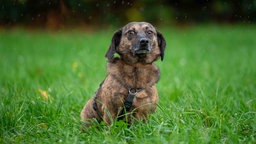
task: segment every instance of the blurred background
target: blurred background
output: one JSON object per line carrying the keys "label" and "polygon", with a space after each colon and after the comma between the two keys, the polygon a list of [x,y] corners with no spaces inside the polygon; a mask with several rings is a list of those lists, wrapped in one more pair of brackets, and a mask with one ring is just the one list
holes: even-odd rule
{"label": "blurred background", "polygon": [[204,23],[226,23],[230,24],[237,23],[243,23],[250,24],[256,22],[256,0],[196,0],[198,1],[190,0],[160,0],[156,1],[152,0],[93,0],[0,0],[0,29],[16,27],[35,28],[44,28],[52,30],[69,28],[74,27],[78,27],[90,29],[91,28],[118,26],[125,24],[130,21],[147,21],[156,25],[182,25]]}

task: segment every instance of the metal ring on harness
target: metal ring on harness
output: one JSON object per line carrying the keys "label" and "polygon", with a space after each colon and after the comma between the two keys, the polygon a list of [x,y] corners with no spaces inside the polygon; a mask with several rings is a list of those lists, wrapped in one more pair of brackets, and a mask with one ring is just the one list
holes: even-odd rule
{"label": "metal ring on harness", "polygon": [[131,88],[129,88],[128,92],[130,93],[128,94],[135,95],[136,95],[138,91],[137,90],[136,88],[135,91],[135,92],[130,91],[133,89]]}
{"label": "metal ring on harness", "polygon": [[137,88],[133,90],[136,92],[132,92],[132,88],[129,88],[128,91],[129,94],[134,95],[135,95],[143,89],[141,88]]}

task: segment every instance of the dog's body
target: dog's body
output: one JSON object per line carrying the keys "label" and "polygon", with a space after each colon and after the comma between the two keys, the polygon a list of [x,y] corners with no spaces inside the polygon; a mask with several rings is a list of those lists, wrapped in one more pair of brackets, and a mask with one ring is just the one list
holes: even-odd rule
{"label": "dog's body", "polygon": [[[95,118],[99,121],[104,120],[107,124],[111,124],[115,118],[122,119],[132,124],[132,117],[142,121],[147,120],[149,114],[155,111],[158,100],[158,93],[155,85],[159,79],[159,70],[157,66],[152,63],[160,57],[163,60],[165,45],[166,45],[165,40],[161,33],[158,32],[151,24],[143,22],[133,22],[128,24],[114,34],[111,44],[106,56],[109,60],[107,64],[107,76],[96,93],[95,97],[89,100],[84,107],[81,113],[81,119],[85,122],[91,122],[91,120]],[[120,58],[114,58],[115,53],[119,54]]]}

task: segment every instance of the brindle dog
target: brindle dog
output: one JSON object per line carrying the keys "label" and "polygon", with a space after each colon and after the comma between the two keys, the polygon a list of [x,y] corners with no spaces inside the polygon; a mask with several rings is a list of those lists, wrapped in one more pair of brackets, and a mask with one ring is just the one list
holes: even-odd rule
{"label": "brindle dog", "polygon": [[[163,61],[166,44],[165,39],[161,33],[154,28],[151,24],[144,22],[130,22],[122,28],[114,33],[111,44],[105,56],[108,58],[107,67],[107,75],[105,79],[101,84],[94,97],[88,101],[81,112],[81,118],[84,123],[89,124],[94,118],[99,122],[102,120],[108,124],[112,124],[115,119],[119,120],[123,120],[129,123],[133,122],[134,118],[138,120],[144,121],[148,119],[149,114],[155,111],[158,100],[158,95],[155,83],[156,84],[159,80],[160,72],[157,66],[152,63],[159,58]],[[116,52],[119,56],[113,56]]]}

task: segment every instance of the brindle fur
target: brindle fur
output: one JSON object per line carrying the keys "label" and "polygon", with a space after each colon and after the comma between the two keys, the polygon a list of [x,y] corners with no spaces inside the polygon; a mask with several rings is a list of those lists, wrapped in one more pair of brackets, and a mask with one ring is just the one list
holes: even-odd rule
{"label": "brindle fur", "polygon": [[[102,120],[108,124],[111,124],[120,114],[124,107],[124,102],[128,94],[129,88],[139,88],[142,90],[138,92],[133,100],[132,106],[130,110],[126,112],[127,116],[123,119],[132,124],[132,117],[142,121],[144,121],[148,119],[149,114],[155,111],[158,100],[158,93],[155,85],[159,79],[160,73],[158,67],[152,63],[160,57],[163,61],[165,47],[166,43],[164,38],[161,33],[156,30],[151,24],[144,22],[131,22],[116,32],[113,36],[111,44],[106,54],[108,59],[107,66],[107,76],[100,86],[95,95],[95,96],[88,101],[81,112],[81,119],[85,122],[91,122],[93,119]],[[134,50],[140,38],[148,38],[151,51],[144,54],[135,54]],[[94,111],[93,104],[95,100],[97,104],[97,111]],[[114,53],[118,53],[119,57],[114,57]]]}

